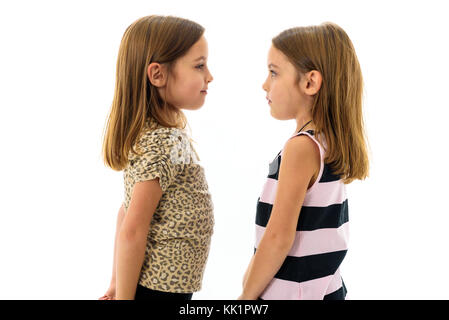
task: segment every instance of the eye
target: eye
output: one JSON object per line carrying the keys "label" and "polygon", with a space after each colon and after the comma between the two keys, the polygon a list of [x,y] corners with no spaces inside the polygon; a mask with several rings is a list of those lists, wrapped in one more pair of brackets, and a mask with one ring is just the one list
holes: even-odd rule
{"label": "eye", "polygon": [[199,69],[203,69],[205,65],[203,64],[199,64],[201,65],[197,65],[195,68]]}
{"label": "eye", "polygon": [[273,70],[269,70],[269,72],[272,78],[273,77],[278,74],[274,71]]}

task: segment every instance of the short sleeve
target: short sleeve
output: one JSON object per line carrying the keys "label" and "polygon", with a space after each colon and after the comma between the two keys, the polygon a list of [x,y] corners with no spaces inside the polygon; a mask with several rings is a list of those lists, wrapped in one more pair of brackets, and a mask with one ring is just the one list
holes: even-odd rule
{"label": "short sleeve", "polygon": [[171,133],[169,129],[160,129],[150,132],[145,133],[139,138],[137,149],[140,155],[130,153],[129,166],[129,172],[135,183],[137,182],[151,180],[159,178],[160,187],[164,193],[167,190],[169,186],[173,184],[177,174],[177,170],[176,163],[172,163],[170,154],[176,143],[176,136]]}

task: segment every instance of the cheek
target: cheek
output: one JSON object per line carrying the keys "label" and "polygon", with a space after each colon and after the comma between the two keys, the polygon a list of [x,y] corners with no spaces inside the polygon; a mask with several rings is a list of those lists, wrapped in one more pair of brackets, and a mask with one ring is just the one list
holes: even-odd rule
{"label": "cheek", "polygon": [[291,90],[293,90],[285,84],[280,81],[273,81],[271,88],[272,109],[271,111],[273,116],[279,120],[286,120],[294,118],[295,112],[296,114],[296,109],[294,101]]}
{"label": "cheek", "polygon": [[204,84],[203,79],[197,76],[198,77],[193,77],[189,83],[189,90],[190,90],[192,94],[200,94],[200,92],[203,88]]}
{"label": "cheek", "polygon": [[285,96],[284,87],[280,81],[272,81],[270,90],[271,92],[271,99],[277,103],[281,103],[282,104],[285,100]]}
{"label": "cheek", "polygon": [[200,92],[204,87],[204,82],[202,78],[194,73],[189,74],[184,74],[183,77],[177,77],[176,81],[172,81],[169,91],[169,102],[176,106],[180,108],[190,108],[198,105],[202,103],[205,96]]}
{"label": "cheek", "polygon": [[179,83],[179,91],[184,97],[200,95],[200,92],[203,88],[203,81],[197,76],[194,75],[187,78],[183,79],[183,81]]}

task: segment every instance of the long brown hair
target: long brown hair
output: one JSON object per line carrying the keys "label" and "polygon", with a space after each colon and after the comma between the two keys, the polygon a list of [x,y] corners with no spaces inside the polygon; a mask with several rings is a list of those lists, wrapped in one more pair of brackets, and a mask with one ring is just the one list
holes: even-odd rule
{"label": "long brown hair", "polygon": [[153,129],[159,126],[168,127],[185,128],[187,123],[185,116],[181,110],[169,104],[160,96],[156,87],[152,85],[147,76],[147,68],[150,63],[155,62],[166,64],[169,73],[176,59],[182,57],[201,37],[205,30],[201,25],[189,20],[171,16],[159,16],[153,15],[140,18],[129,26],[122,37],[117,60],[115,89],[111,109],[107,120],[103,143],[103,152],[104,164],[119,172],[126,167],[130,150],[135,153],[134,145],[146,125]]}
{"label": "long brown hair", "polygon": [[285,54],[298,71],[298,78],[303,74],[313,70],[319,71],[323,79],[321,88],[315,96],[312,111],[312,116],[317,135],[323,134],[327,145],[325,162],[329,164],[335,174],[340,176],[346,184],[356,179],[365,179],[368,175],[369,165],[362,109],[363,82],[362,73],[356,53],[351,40],[343,29],[334,23],[327,22],[317,26],[298,27],[285,30],[272,39],[273,46]]}

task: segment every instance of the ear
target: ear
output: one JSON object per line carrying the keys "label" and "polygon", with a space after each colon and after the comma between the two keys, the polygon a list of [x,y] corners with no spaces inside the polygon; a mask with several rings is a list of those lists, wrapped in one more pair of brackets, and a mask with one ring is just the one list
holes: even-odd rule
{"label": "ear", "polygon": [[166,85],[167,79],[167,72],[166,68],[162,64],[155,62],[153,62],[148,66],[147,71],[147,75],[150,82],[153,86],[158,87],[163,87]]}
{"label": "ear", "polygon": [[320,72],[316,70],[313,70],[309,72],[305,74],[304,74],[302,78],[303,82],[302,86],[305,93],[312,96],[318,93],[321,87],[322,83],[322,76]]}

